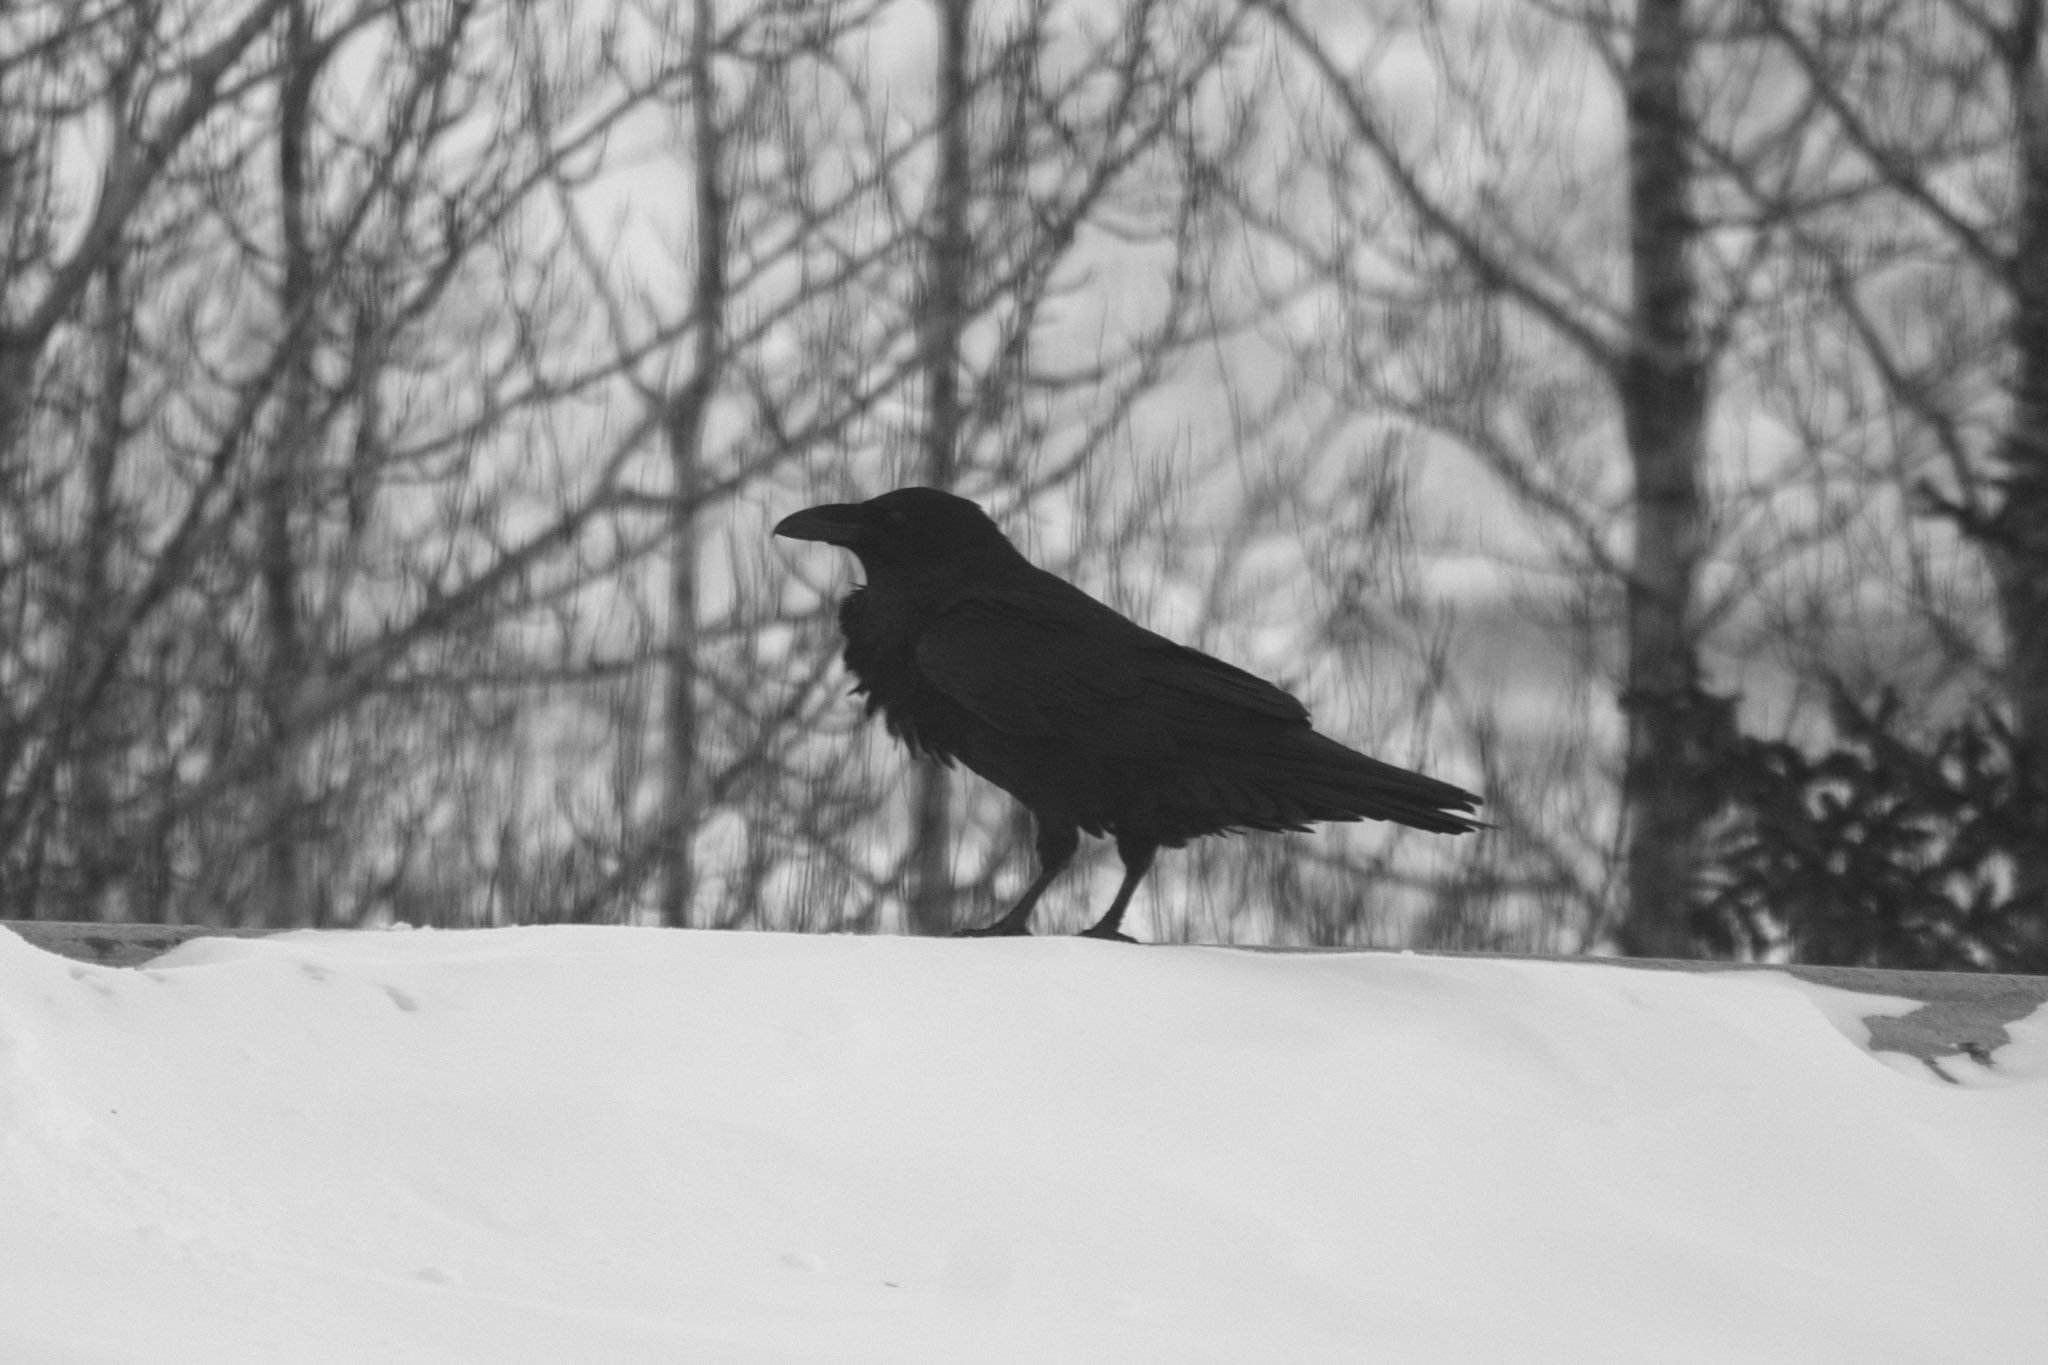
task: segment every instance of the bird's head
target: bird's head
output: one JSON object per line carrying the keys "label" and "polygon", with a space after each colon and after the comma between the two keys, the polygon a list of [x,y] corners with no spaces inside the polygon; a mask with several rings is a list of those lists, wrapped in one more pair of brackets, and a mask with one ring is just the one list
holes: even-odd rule
{"label": "bird's head", "polygon": [[993,521],[973,502],[935,488],[908,486],[860,503],[818,505],[790,515],[773,527],[775,536],[836,544],[857,554],[872,581],[902,575],[930,578],[975,569],[994,561],[1014,561],[1021,558]]}

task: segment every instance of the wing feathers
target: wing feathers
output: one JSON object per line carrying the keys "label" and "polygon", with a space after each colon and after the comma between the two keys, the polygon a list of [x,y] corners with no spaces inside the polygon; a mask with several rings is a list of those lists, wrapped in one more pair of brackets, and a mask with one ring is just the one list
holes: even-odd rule
{"label": "wing feathers", "polygon": [[[916,664],[930,684],[1003,735],[1075,747],[1096,761],[1108,787],[1128,788],[1141,768],[1144,805],[1169,840],[1230,828],[1303,829],[1312,821],[1384,819],[1444,833],[1471,830],[1476,799],[1459,788],[1360,754],[1312,731],[1307,710],[1291,695],[1241,669],[1154,635],[1050,576],[1058,591],[1018,588],[979,592],[949,606],[919,635]],[[1102,799],[1128,807],[1128,801],[1105,790]]]}

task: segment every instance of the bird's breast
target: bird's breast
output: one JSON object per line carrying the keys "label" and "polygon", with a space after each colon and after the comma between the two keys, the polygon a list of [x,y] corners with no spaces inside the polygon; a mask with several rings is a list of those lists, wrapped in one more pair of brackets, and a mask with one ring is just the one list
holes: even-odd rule
{"label": "bird's breast", "polygon": [[961,748],[966,723],[971,719],[961,706],[929,683],[916,662],[916,625],[902,612],[892,611],[888,599],[862,589],[849,596],[840,613],[846,645],[843,658],[870,715],[880,713],[889,732],[915,751],[950,762]]}

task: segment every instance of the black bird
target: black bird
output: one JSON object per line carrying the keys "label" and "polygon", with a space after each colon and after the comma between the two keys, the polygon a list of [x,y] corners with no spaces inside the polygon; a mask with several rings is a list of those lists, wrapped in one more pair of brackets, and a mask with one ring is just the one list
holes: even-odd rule
{"label": "black bird", "polygon": [[1243,670],[1150,632],[1021,556],[978,505],[938,489],[909,486],[861,503],[814,506],[781,520],[773,534],[843,546],[858,557],[869,581],[846,597],[840,611],[846,663],[873,712],[913,751],[960,763],[1014,795],[1034,815],[1040,870],[1012,909],[972,935],[1026,934],[1034,905],[1078,850],[1079,833],[1114,836],[1126,872],[1113,901],[1086,935],[1121,940],[1120,922],[1157,849],[1232,830],[1302,831],[1313,821],[1386,820],[1428,831],[1457,835],[1483,826],[1468,816],[1480,800],[1462,789],[1352,751],[1312,730],[1308,711],[1296,698]]}

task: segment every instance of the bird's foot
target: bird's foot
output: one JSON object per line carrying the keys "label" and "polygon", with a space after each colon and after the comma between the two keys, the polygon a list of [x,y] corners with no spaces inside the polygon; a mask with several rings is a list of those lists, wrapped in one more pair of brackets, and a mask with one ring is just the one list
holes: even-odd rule
{"label": "bird's foot", "polygon": [[976,928],[964,928],[953,931],[950,937],[969,938],[1018,936],[1030,936],[1031,931],[1027,923],[1019,922],[1013,923],[1007,920],[999,920],[987,925]]}
{"label": "bird's foot", "polygon": [[1105,929],[1099,925],[1081,931],[1075,936],[1095,938],[1100,940],[1135,944],[1139,941],[1115,928]]}

